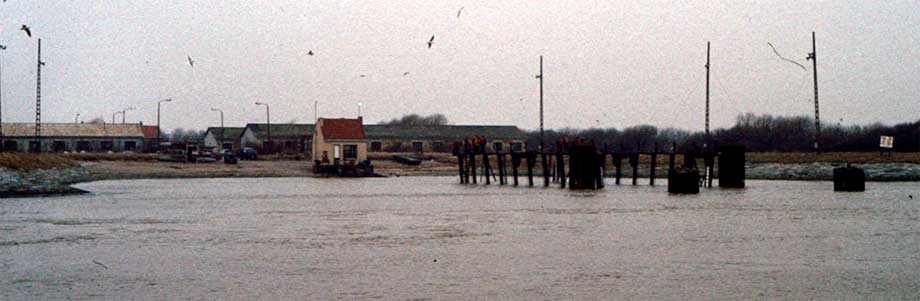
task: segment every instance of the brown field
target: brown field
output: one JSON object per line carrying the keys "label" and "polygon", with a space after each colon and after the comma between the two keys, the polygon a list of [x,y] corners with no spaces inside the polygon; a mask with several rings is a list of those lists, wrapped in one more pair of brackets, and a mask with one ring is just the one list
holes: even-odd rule
{"label": "brown field", "polygon": [[77,165],[77,163],[71,160],[57,155],[47,154],[12,153],[0,153],[0,167],[16,170],[25,171],[40,169],[46,169],[66,167],[72,167]]}

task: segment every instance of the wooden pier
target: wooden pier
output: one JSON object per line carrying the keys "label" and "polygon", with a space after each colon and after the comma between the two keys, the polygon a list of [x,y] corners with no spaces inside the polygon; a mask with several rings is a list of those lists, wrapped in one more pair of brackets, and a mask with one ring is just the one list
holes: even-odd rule
{"label": "wooden pier", "polygon": [[[661,152],[657,143],[651,152],[633,151],[598,149],[593,141],[578,138],[562,140],[556,143],[554,151],[490,151],[483,137],[474,137],[455,143],[454,154],[457,158],[460,183],[466,184],[482,182],[488,185],[495,181],[500,185],[520,186],[521,164],[525,165],[524,173],[527,178],[527,186],[534,186],[534,177],[543,177],[543,187],[549,187],[553,183],[561,188],[580,189],[604,189],[604,179],[608,174],[606,159],[609,157],[614,171],[615,184],[620,186],[623,173],[623,160],[627,161],[631,169],[631,185],[638,185],[640,162],[640,155],[649,157],[649,185],[654,186],[657,175],[657,159],[659,155],[668,155],[668,190],[673,193],[697,193],[700,187],[712,187],[716,160],[724,152],[725,159],[720,159],[720,187],[744,187],[744,147],[735,145],[720,147],[716,145],[708,151],[693,146],[679,153],[674,143],[668,152]],[[703,163],[702,173],[697,166],[697,159],[702,159]],[[540,165],[539,174],[536,173],[537,159]],[[682,160],[681,165],[676,164],[679,156]]]}

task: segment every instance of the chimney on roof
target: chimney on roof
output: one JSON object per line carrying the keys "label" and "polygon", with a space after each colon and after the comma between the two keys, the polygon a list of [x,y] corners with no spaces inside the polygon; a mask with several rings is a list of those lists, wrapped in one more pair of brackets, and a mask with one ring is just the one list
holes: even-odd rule
{"label": "chimney on roof", "polygon": [[359,123],[363,124],[363,118],[362,116],[358,116],[357,121],[358,119]]}

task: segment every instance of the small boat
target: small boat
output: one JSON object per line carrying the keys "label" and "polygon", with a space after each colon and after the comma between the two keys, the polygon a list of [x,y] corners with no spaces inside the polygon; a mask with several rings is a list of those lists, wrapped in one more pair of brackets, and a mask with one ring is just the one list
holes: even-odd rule
{"label": "small boat", "polygon": [[416,166],[420,165],[422,161],[418,159],[406,156],[394,155],[393,160],[399,163],[407,165]]}

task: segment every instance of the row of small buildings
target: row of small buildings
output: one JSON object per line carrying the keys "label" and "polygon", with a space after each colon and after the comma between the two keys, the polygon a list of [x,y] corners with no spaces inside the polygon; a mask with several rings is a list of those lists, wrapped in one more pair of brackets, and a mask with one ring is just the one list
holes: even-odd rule
{"label": "row of small buildings", "polygon": [[[526,133],[515,126],[451,125],[425,126],[383,125],[364,124],[365,141],[369,152],[450,152],[453,143],[474,136],[482,136],[489,139],[489,145],[496,150],[525,150]],[[244,127],[210,127],[205,133],[203,145],[208,148],[237,150],[243,147],[252,147],[262,152],[297,153],[312,153],[315,130],[315,124],[273,124],[269,126],[264,124],[249,124]]]}
{"label": "row of small buildings", "polygon": [[[159,127],[140,124],[53,123],[42,123],[40,136],[35,136],[35,123],[3,123],[0,129],[0,144],[4,151],[35,152],[39,147],[41,152],[116,152],[129,151],[144,152],[155,151],[159,141]],[[526,135],[524,131],[514,126],[448,125],[430,126],[376,125],[364,125],[360,116],[357,121],[364,131],[362,142],[366,143],[368,152],[450,152],[453,143],[472,136],[487,137],[492,150],[524,150]],[[191,141],[216,150],[230,149],[235,151],[245,147],[253,147],[261,153],[313,154],[316,129],[315,124],[273,124],[248,124],[244,127],[209,127],[201,141]],[[167,141],[164,134],[162,141]]]}
{"label": "row of small buildings", "polygon": [[147,126],[140,124],[107,124],[85,123],[41,123],[40,136],[36,136],[36,128],[35,123],[1,123],[0,128],[0,143],[3,151],[24,152],[94,152],[151,151],[155,149],[159,132],[157,126]]}

